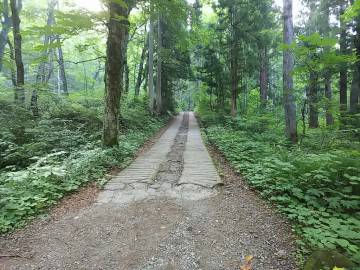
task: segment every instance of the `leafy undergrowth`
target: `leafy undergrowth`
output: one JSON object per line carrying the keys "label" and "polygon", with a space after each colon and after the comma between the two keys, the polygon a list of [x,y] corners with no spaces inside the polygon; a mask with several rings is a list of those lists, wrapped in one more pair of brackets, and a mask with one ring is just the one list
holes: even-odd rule
{"label": "leafy undergrowth", "polygon": [[206,138],[223,153],[235,169],[242,174],[262,196],[273,202],[286,217],[294,221],[293,231],[300,236],[296,242],[302,256],[314,248],[325,248],[342,252],[352,259],[356,263],[360,264],[360,215],[359,211],[360,201],[360,143],[356,133],[352,132],[331,130],[313,131],[303,138],[297,146],[289,146],[283,135],[283,127],[271,116],[264,115],[257,117],[236,119],[220,115],[201,115],[200,117]]}
{"label": "leafy undergrowth", "polygon": [[94,110],[101,104],[94,104],[94,107],[87,107],[80,103],[73,102],[69,105],[63,100],[60,109],[51,111],[35,121],[21,114],[11,111],[15,108],[7,108],[6,113],[10,114],[12,119],[4,118],[0,132],[0,232],[6,232],[14,228],[21,226],[41,212],[47,207],[54,204],[67,193],[77,190],[81,186],[90,181],[96,180],[100,183],[106,181],[103,176],[107,169],[112,166],[124,167],[130,162],[131,157],[142,144],[165,124],[170,117],[152,118],[139,106],[130,109],[128,105],[122,112],[120,121],[121,127],[120,146],[109,149],[101,149],[101,112]]}

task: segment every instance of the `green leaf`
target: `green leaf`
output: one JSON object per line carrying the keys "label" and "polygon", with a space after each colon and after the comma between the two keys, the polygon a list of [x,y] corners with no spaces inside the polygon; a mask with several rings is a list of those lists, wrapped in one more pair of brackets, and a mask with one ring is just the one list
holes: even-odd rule
{"label": "green leaf", "polygon": [[335,242],[339,245],[344,248],[347,248],[350,244],[347,240],[343,239],[336,239],[336,240]]}

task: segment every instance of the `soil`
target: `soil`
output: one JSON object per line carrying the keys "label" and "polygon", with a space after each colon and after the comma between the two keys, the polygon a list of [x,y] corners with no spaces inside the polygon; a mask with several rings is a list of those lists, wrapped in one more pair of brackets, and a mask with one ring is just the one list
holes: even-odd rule
{"label": "soil", "polygon": [[[90,186],[63,200],[58,207],[54,208],[47,219],[35,222],[0,239],[0,270],[27,269],[119,269],[130,270],[134,269],[149,270],[155,269],[194,270],[229,270],[249,266],[245,269],[262,270],[297,269],[292,256],[294,248],[289,224],[275,213],[273,208],[262,200],[251,190],[246,182],[234,172],[225,159],[213,146],[208,149],[225,185],[217,187],[213,196],[195,201],[181,198],[161,196],[151,197],[125,205],[113,204],[94,204],[98,190],[94,187]],[[181,175],[188,124],[186,114],[166,161],[161,166],[155,182],[174,181]],[[245,259],[250,255],[254,256],[248,264]]]}

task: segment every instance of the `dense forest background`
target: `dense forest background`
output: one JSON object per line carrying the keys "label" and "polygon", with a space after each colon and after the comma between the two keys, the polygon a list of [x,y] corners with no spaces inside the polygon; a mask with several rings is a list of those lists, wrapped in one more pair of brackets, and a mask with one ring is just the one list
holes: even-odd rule
{"label": "dense forest background", "polygon": [[57,0],[2,0],[0,4],[1,29],[0,46],[0,231],[5,232],[22,225],[66,194],[93,180],[101,184],[107,182],[106,171],[111,166],[125,167],[142,143],[162,127],[173,114],[180,111],[193,110],[197,112],[206,140],[215,145],[262,196],[272,201],[285,216],[294,221],[293,231],[298,235],[299,262],[311,250],[316,247],[338,250],[360,264],[360,69],[359,0],[303,0],[294,26],[291,0],[284,0],[284,7],[279,7],[271,0],[229,0],[188,2],[184,0],[122,1],[103,1],[101,10],[79,7],[76,2]]}

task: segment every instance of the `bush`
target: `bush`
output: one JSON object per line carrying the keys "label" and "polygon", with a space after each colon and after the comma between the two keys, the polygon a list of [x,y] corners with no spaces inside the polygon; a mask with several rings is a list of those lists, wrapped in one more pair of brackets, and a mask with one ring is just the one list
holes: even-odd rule
{"label": "bush", "polygon": [[[150,118],[144,110],[137,108],[128,109],[124,107],[121,114],[121,123],[120,146],[108,149],[101,149],[101,131],[102,127],[101,116],[98,109],[94,111],[92,106],[98,106],[96,98],[85,105],[81,102],[69,102],[65,99],[55,101],[62,105],[53,108],[38,119],[25,118],[24,122],[14,117],[15,128],[10,125],[10,120],[0,130],[0,178],[0,232],[5,232],[22,225],[29,219],[33,218],[48,206],[54,204],[67,193],[74,191],[89,181],[96,180],[103,182],[103,176],[107,168],[114,166],[124,167],[129,164],[131,158],[139,147],[152,135],[166,123],[169,117]],[[19,118],[24,120],[22,113]],[[76,96],[71,98],[76,100]]]}
{"label": "bush", "polygon": [[[217,122],[214,115],[206,116],[201,115],[201,119],[205,119],[205,132],[208,141],[214,144],[227,158],[237,171],[243,174],[260,194],[277,205],[280,211],[285,214],[288,218],[297,222],[294,229],[307,243],[314,247],[337,249],[347,253],[359,264],[360,240],[360,216],[358,210],[360,206],[360,144],[355,142],[351,133],[328,131],[312,131],[308,136],[304,137],[302,143],[294,147],[288,147],[279,125],[265,115],[249,118],[243,116],[239,119],[234,118],[221,122]],[[300,248],[305,249],[303,241],[297,240]]]}

